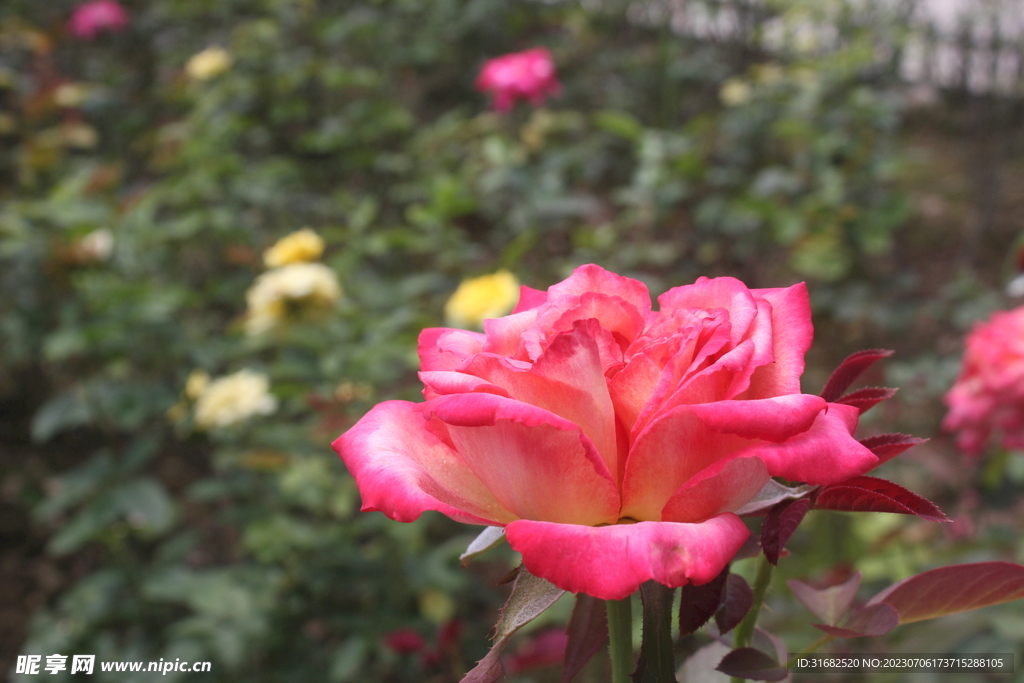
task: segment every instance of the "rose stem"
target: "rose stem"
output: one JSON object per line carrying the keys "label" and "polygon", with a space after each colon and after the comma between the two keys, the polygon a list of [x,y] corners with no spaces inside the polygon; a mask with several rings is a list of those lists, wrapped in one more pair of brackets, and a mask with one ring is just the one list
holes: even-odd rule
{"label": "rose stem", "polygon": [[620,600],[606,600],[607,620],[609,631],[609,652],[611,663],[611,683],[628,683],[632,669],[633,652],[632,643],[632,624],[631,597]]}
{"label": "rose stem", "polygon": [[[747,614],[736,629],[735,633],[734,648],[738,649],[749,646],[757,620],[759,611],[761,607],[772,576],[773,567],[764,554],[758,555],[755,583],[753,590],[753,603]],[[734,676],[733,682],[744,680]]]}

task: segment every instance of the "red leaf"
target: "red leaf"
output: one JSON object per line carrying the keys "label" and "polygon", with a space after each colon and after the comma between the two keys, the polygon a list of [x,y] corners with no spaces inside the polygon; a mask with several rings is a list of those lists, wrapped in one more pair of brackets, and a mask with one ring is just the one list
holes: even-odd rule
{"label": "red leaf", "polygon": [[761,534],[761,544],[767,558],[771,564],[777,566],[779,558],[786,544],[810,508],[811,501],[805,497],[797,500],[786,500],[775,505],[768,513],[763,524]]}
{"label": "red leaf", "polygon": [[602,649],[608,638],[607,619],[605,601],[580,593],[577,597],[567,630],[568,637],[563,668],[562,683],[569,683],[598,651]]}
{"label": "red leaf", "polygon": [[727,579],[729,575],[729,565],[727,565],[720,574],[708,583],[698,586],[690,584],[682,586],[679,613],[679,620],[680,636],[690,635],[702,626],[714,615],[722,601]]}
{"label": "red leaf", "polygon": [[788,674],[788,670],[768,654],[751,647],[746,647],[731,651],[723,659],[715,669],[730,676],[754,680],[773,681],[782,681]]}
{"label": "red leaf", "polygon": [[814,503],[815,508],[838,511],[866,511],[916,515],[929,521],[944,522],[950,521],[936,505],[895,483],[873,477],[858,476],[837,484],[826,486],[820,489]]}
{"label": "red leaf", "polygon": [[877,435],[860,440],[860,443],[873,452],[879,459],[879,465],[893,458],[913,446],[926,442],[928,440],[897,433]]}
{"label": "red leaf", "polygon": [[869,349],[856,352],[844,359],[828,379],[820,395],[824,399],[829,402],[833,402],[840,398],[852,383],[869,367],[881,359],[892,355],[893,351],[880,349]]}
{"label": "red leaf", "polygon": [[721,603],[715,614],[715,621],[720,633],[724,634],[736,627],[746,615],[753,603],[753,592],[749,585],[743,577],[735,574],[729,574],[725,586]]}
{"label": "red leaf", "polygon": [[894,396],[898,390],[894,388],[878,387],[866,387],[846,394],[834,402],[853,406],[858,408],[861,414],[865,412],[875,405]]}
{"label": "red leaf", "polygon": [[861,581],[861,576],[859,572],[855,572],[845,582],[822,589],[818,589],[798,580],[790,580],[786,582],[797,599],[809,610],[823,620],[826,624],[834,626],[849,609],[855,597]]}
{"label": "red leaf", "polygon": [[898,611],[899,623],[909,623],[1008,602],[1024,598],[1024,566],[1006,562],[983,562],[981,563],[947,566],[925,572],[896,583],[872,598],[868,605],[886,604]]}
{"label": "red leaf", "polygon": [[895,608],[884,604],[875,604],[866,606],[856,612],[840,627],[818,624],[812,624],[817,628],[835,637],[848,638],[867,636],[877,636],[888,632],[900,623],[899,616]]}

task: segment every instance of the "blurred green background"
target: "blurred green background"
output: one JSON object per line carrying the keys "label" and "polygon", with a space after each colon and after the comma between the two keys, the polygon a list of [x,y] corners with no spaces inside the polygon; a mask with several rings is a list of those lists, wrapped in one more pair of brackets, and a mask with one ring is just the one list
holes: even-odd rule
{"label": "blurred green background", "polygon": [[[809,282],[817,327],[803,389],[814,394],[845,354],[875,345],[897,351],[867,382],[901,387],[898,396],[864,416],[860,435],[900,431],[931,438],[879,473],[937,501],[955,522],[945,527],[898,516],[814,512],[792,541],[762,622],[798,650],[818,636],[781,581],[855,568],[865,574],[865,592],[936,565],[998,558],[1024,562],[1024,456],[993,451],[981,462],[966,460],[939,427],[966,331],[992,310],[1016,305],[1002,290],[1015,273],[1023,194],[1021,38],[1000,34],[998,16],[978,6],[944,35],[909,3],[569,0],[124,0],[130,24],[87,41],[69,33],[70,1],[3,0],[0,11],[0,671],[12,671],[18,653],[94,653],[100,660],[209,660],[214,674],[168,674],[166,681],[457,681],[481,656],[507,587],[494,586],[515,562],[505,547],[462,569],[457,558],[478,530],[430,513],[408,526],[359,510],[358,491],[328,444],[380,399],[419,399],[415,342],[419,329],[444,324],[444,304],[462,279],[507,269],[532,287],[545,288],[588,261],[642,280],[657,294],[702,275],[733,275],[756,288]],[[278,239],[306,226],[318,233],[343,296],[321,302],[318,315],[291,315],[261,336],[246,333],[246,292],[266,269],[260,255]],[[849,642],[844,647],[897,652],[1016,652],[1023,671],[1024,615],[1015,604],[899,629],[885,638]],[[523,104],[498,116],[472,84],[486,59],[539,45],[551,49],[564,90],[541,108]],[[198,424],[188,377],[221,377],[246,369],[266,375],[277,410],[221,427]],[[563,624],[572,605],[563,601],[510,648],[530,649],[544,628]],[[529,668],[509,680],[559,681],[559,667]],[[419,633],[426,645],[411,653],[388,637],[405,628]],[[209,47],[225,51],[204,69],[188,60]],[[603,680],[600,656],[580,680]],[[96,672],[98,681],[150,680]]]}

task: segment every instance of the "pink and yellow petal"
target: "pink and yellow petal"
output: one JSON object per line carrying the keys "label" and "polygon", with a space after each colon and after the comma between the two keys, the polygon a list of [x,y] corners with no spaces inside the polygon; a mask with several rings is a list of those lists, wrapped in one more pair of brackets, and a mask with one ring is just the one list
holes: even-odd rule
{"label": "pink and yellow petal", "polygon": [[615,482],[607,466],[589,438],[573,423],[538,407],[491,394],[479,393],[443,396],[422,405],[422,411],[436,418],[447,426],[447,433],[460,460],[471,470],[502,505],[517,517],[575,524],[600,524],[617,520],[619,512],[619,496]]}
{"label": "pink and yellow petal", "polygon": [[399,522],[411,522],[428,510],[436,510],[460,522],[475,524],[500,525],[518,518],[502,505],[480,480],[449,447],[428,430],[418,404],[402,401],[387,401],[374,407],[354,426],[334,442],[333,446],[355,479],[361,494],[363,511],[380,511]]}

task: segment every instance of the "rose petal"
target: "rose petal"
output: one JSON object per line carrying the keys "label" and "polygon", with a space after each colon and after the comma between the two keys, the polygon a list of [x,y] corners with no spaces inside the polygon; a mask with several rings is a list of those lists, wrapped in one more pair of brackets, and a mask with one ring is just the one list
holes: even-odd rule
{"label": "rose petal", "polygon": [[683,405],[657,416],[634,440],[626,462],[622,486],[623,508],[622,515],[645,521],[661,521],[662,510],[672,495],[694,475],[730,454],[745,448],[753,443],[748,439],[714,431],[695,414],[691,406]]}
{"label": "rose petal", "polygon": [[540,358],[531,366],[518,366],[497,355],[484,353],[476,356],[466,367],[465,371],[507,391],[507,395],[516,400],[551,412],[579,426],[593,442],[607,465],[609,472],[617,473],[619,460],[615,430],[615,415],[604,374],[601,356],[595,335],[602,330],[595,320],[577,323],[572,331],[556,334]]}
{"label": "rose petal", "polygon": [[548,411],[521,402],[491,394],[478,393],[443,396],[423,404],[421,409],[444,423],[458,456],[481,480],[504,507],[519,517],[575,524],[599,524],[617,520],[619,511],[619,498],[615,481],[594,445],[578,426]]}
{"label": "rose petal", "polygon": [[423,393],[426,399],[430,399],[440,395],[479,392],[493,393],[498,395],[509,396],[505,390],[482,379],[466,373],[449,371],[425,371],[417,374],[425,386]]}
{"label": "rose petal", "polygon": [[354,426],[334,442],[333,446],[354,477],[362,497],[362,511],[380,511],[392,519],[409,523],[428,510],[439,511],[458,521],[475,524],[500,525],[517,518],[500,504],[480,480],[458,457],[450,448],[426,430],[424,417],[419,412],[420,405],[402,401],[387,401],[374,407]]}
{"label": "rose petal", "polygon": [[716,463],[694,476],[671,496],[662,511],[662,520],[676,522],[699,522],[724,512],[735,512],[754,497],[770,479],[767,467],[759,458],[734,458]]}
{"label": "rose petal", "polygon": [[556,586],[572,592],[582,592],[601,599],[623,599],[636,591],[641,583],[652,579],[667,586],[676,587],[691,583],[699,585],[712,580],[730,560],[749,535],[748,529],[737,516],[727,513],[698,524],[651,522],[593,527],[523,520],[515,521],[505,528],[511,547],[521,553],[524,565],[532,574],[548,580]]}
{"label": "rose petal", "polygon": [[550,287],[548,291],[548,301],[552,302],[559,297],[568,296],[579,296],[593,292],[621,298],[633,306],[641,316],[645,316],[651,309],[651,301],[648,289],[642,282],[613,273],[593,264],[577,267],[569,278]]}
{"label": "rose petal", "polygon": [[878,465],[879,460],[869,449],[853,438],[852,434],[857,425],[859,411],[856,407],[830,403],[825,411],[819,413],[810,429],[782,443],[769,443],[751,446],[740,453],[742,457],[755,456],[765,461],[771,475],[815,485],[836,483],[865,473]]}
{"label": "rose petal", "polygon": [[536,322],[538,311],[534,309],[498,318],[484,320],[484,327],[486,339],[482,351],[495,354],[514,357],[518,355],[522,340],[522,334]]}
{"label": "rose petal", "polygon": [[780,443],[810,429],[818,415],[826,406],[826,402],[818,396],[805,394],[793,394],[774,398],[755,400],[732,400],[692,405],[691,409],[706,425],[715,431],[737,435],[745,438],[765,440]]}
{"label": "rose petal", "polygon": [[421,362],[421,370],[425,371],[436,370],[457,370],[465,360],[482,350],[486,337],[480,333],[448,328],[426,328],[420,333],[418,341],[418,351]]}
{"label": "rose petal", "polygon": [[520,286],[520,295],[517,304],[511,314],[516,314],[528,310],[536,308],[544,304],[547,300],[547,291],[537,290],[524,285]]}
{"label": "rose petal", "polygon": [[646,354],[641,353],[633,356],[623,368],[609,379],[608,387],[615,410],[616,415],[626,429],[631,430],[645,405],[652,395],[662,375],[662,368]]}
{"label": "rose petal", "polygon": [[799,283],[788,288],[764,289],[752,290],[754,296],[772,304],[772,319],[774,363],[759,367],[751,378],[751,385],[744,397],[761,398],[801,392],[800,379],[804,369],[804,357],[813,340],[813,329],[809,297],[805,283]]}
{"label": "rose petal", "polygon": [[663,313],[669,313],[676,309],[697,309],[710,311],[719,308],[725,309],[728,313],[731,326],[731,343],[736,346],[748,333],[748,329],[758,314],[757,304],[750,290],[739,280],[729,277],[712,278],[700,277],[692,284],[673,288],[658,297],[660,309]]}

